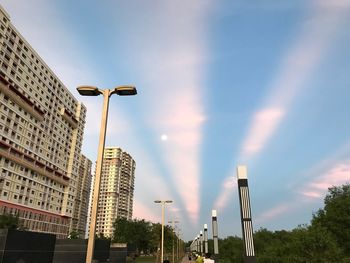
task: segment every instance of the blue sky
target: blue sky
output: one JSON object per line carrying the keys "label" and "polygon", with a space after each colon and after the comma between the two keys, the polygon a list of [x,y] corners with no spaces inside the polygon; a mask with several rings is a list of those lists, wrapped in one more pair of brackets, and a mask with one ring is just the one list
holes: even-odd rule
{"label": "blue sky", "polygon": [[329,186],[350,182],[350,105],[349,101],[350,93],[350,0],[279,1],[275,0],[251,1],[178,0],[174,1],[147,0],[112,1],[24,0],[0,0],[0,4],[8,11],[13,24],[76,97],[86,105],[88,112],[82,152],[92,160],[96,160],[102,98],[80,97],[74,89],[80,85],[93,85],[103,88],[111,88],[117,85],[132,84],[139,90],[136,97],[112,97],[110,107],[106,146],[118,146],[132,155],[137,162],[135,192],[134,216],[160,222],[161,208],[152,202],[157,199],[171,199],[175,202],[168,206],[166,212],[167,220],[177,219],[184,239],[194,239],[205,223],[211,225],[211,209],[218,209],[219,236],[241,235],[236,175],[236,165],[247,165],[254,229],[265,227],[272,230],[293,228],[310,220],[313,212],[322,206],[324,196]]}

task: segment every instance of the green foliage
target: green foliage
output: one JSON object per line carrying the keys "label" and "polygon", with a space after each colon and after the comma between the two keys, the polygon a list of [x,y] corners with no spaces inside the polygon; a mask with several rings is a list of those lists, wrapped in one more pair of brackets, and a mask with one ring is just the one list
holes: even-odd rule
{"label": "green foliage", "polygon": [[292,238],[292,234],[290,232],[282,230],[282,231],[271,232],[266,229],[261,229],[255,232],[254,237],[255,249],[258,261],[260,263],[289,262],[285,259],[288,258],[289,250],[289,246],[291,242]]}
{"label": "green foliage", "polygon": [[333,236],[324,228],[317,226],[312,225],[307,227],[305,226],[297,228],[292,231],[292,235],[293,239],[291,244],[290,251],[295,252],[289,257],[295,262],[325,263],[332,263],[341,262],[342,252],[337,246],[337,244]]}
{"label": "green foliage", "polygon": [[78,231],[74,230],[70,232],[68,236],[68,239],[79,239],[80,237],[80,233]]}
{"label": "green foliage", "polygon": [[345,254],[348,258],[350,263],[350,184],[348,184],[338,187],[333,187],[329,188],[329,192],[324,200],[325,204],[324,208],[319,210],[316,214],[313,215],[312,224],[325,228],[328,231],[334,236],[339,247],[342,248]]}
{"label": "green foliage", "polygon": [[243,256],[242,258],[243,252],[243,243],[241,238],[237,237],[230,236],[224,239],[219,239],[219,262],[222,263],[243,263]]}
{"label": "green foliage", "polygon": [[[120,243],[126,243],[134,245],[136,247],[138,254],[142,251],[145,253],[151,253],[155,252],[160,245],[161,237],[161,224],[148,222],[143,219],[142,220],[136,219],[132,220],[128,220],[124,218],[117,218],[113,225],[114,227],[113,242]],[[173,233],[171,227],[167,226],[164,226],[164,252],[168,253],[172,252],[173,238]],[[174,243],[176,246],[176,241]]]}
{"label": "green foliage", "polygon": [[4,215],[0,215],[0,228],[5,229],[17,229],[19,226],[19,219],[18,215],[15,216],[11,214],[2,214]]}

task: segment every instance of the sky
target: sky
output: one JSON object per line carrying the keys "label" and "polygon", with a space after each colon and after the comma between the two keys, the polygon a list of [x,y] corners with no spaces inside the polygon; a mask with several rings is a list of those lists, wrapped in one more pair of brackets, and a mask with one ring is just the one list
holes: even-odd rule
{"label": "sky", "polygon": [[235,235],[241,236],[241,230],[236,171],[238,165],[247,165],[253,224],[254,229],[266,228],[270,230],[291,229],[310,222],[313,213],[323,206],[323,200],[330,186],[350,183],[350,102],[350,0],[300,0],[290,1],[268,0],[150,0],[106,1],[88,0],[0,0],[1,4],[9,14],[12,23],[77,99],[87,107],[87,118],[82,151],[92,162],[96,160],[102,108],[102,97],[81,97],[75,87],[82,85],[92,85],[101,88],[113,88],[119,85],[136,85],[138,96],[126,97],[112,96],[110,102],[106,146],[120,147],[134,158],[136,163],[134,202],[134,217],[161,222],[161,206],[153,200],[173,200],[173,204],[165,205],[166,221],[179,220],[178,228],[184,240],[193,240],[203,228],[203,224],[208,224],[211,237],[211,210],[217,210],[219,237]]}

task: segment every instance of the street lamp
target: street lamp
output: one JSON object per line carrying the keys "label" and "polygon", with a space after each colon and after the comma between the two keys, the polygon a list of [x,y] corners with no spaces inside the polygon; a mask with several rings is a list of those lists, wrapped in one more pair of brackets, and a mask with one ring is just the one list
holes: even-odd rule
{"label": "street lamp", "polygon": [[104,96],[101,124],[98,151],[96,166],[96,176],[94,184],[94,191],[92,203],[91,217],[89,234],[87,250],[86,259],[86,263],[93,263],[93,254],[95,243],[95,236],[98,207],[100,184],[102,167],[103,155],[105,145],[105,141],[107,124],[108,113],[109,99],[111,95],[116,94],[121,96],[125,96],[136,95],[138,90],[133,86],[119,86],[113,89],[99,89],[93,86],[81,86],[76,89],[80,95],[87,96],[97,96],[101,94]]}
{"label": "street lamp", "polygon": [[213,237],[214,255],[214,259],[215,263],[219,262],[218,238],[218,227],[217,216],[217,212],[216,210],[212,210],[212,233]]}
{"label": "street lamp", "polygon": [[178,230],[177,241],[177,262],[179,259],[179,254],[180,248],[182,241],[180,237],[180,233],[181,229],[180,228],[176,229]]}
{"label": "street lamp", "polygon": [[200,252],[201,256],[203,252],[203,232],[204,231],[200,230]]}
{"label": "street lamp", "polygon": [[164,244],[164,208],[166,203],[171,203],[174,201],[170,200],[164,200],[166,201],[160,200],[156,200],[153,202],[158,203],[162,205],[162,220],[161,237],[161,263],[163,263]]}
{"label": "street lamp", "polygon": [[174,245],[175,235],[175,230],[174,225],[175,223],[179,223],[179,221],[173,220],[172,221],[168,221],[168,223],[172,223],[173,238],[172,247],[172,257],[173,261],[172,262],[174,263],[175,261]]}
{"label": "street lamp", "polygon": [[208,228],[207,224],[204,224],[204,250],[205,256],[208,252]]}

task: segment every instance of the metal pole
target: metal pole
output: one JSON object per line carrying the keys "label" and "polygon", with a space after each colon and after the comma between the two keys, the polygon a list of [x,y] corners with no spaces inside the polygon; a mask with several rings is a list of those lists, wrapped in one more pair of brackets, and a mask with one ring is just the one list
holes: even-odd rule
{"label": "metal pole", "polygon": [[250,201],[248,183],[247,174],[247,170],[246,166],[237,166],[237,173],[238,187],[240,206],[241,218],[242,230],[244,245],[244,251],[245,255],[244,262],[247,263],[255,263],[256,261],[254,247],[253,234],[253,230],[251,214]]}
{"label": "metal pole", "polygon": [[197,253],[201,252],[200,251],[200,244],[199,235],[197,235]]}
{"label": "metal pole", "polygon": [[162,224],[161,239],[161,263],[163,263],[163,259],[164,245],[164,208],[165,204],[163,200],[162,202]]}
{"label": "metal pole", "polygon": [[208,233],[207,224],[204,224],[204,253],[207,254],[208,252]]}
{"label": "metal pole", "polygon": [[101,176],[104,150],[105,144],[106,131],[108,114],[108,111],[110,92],[109,88],[104,90],[101,90],[104,98],[102,114],[100,133],[98,152],[97,160],[96,165],[96,173],[94,185],[93,199],[92,202],[91,218],[89,234],[88,241],[86,259],[86,263],[93,263],[93,255],[95,243],[95,237],[97,217],[98,210],[99,196]]}
{"label": "metal pole", "polygon": [[212,210],[212,231],[213,235],[214,253],[214,258],[215,262],[218,262],[219,255],[218,242],[218,229],[217,218],[217,214],[216,210]]}
{"label": "metal pole", "polygon": [[174,245],[175,241],[175,234],[174,223],[174,219],[172,222],[172,233],[173,231],[172,235],[173,233],[172,248],[172,262],[174,263],[175,261],[175,250],[174,252],[175,248],[175,243]]}
{"label": "metal pole", "polygon": [[197,240],[197,236],[195,239],[195,247],[194,245],[195,249],[194,248],[195,252],[198,252],[198,247]]}
{"label": "metal pole", "polygon": [[179,253],[180,241],[180,236],[179,238],[180,232],[181,231],[178,231],[177,240],[177,260],[179,260],[179,255],[180,257]]}
{"label": "metal pole", "polygon": [[204,232],[200,231],[200,254],[204,253],[203,252],[203,233]]}

